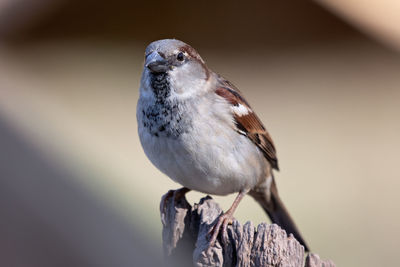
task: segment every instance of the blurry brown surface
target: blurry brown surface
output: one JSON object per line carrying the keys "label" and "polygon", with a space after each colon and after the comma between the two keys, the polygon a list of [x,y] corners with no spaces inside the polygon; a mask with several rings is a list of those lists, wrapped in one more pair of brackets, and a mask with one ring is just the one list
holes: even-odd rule
{"label": "blurry brown surface", "polygon": [[358,0],[346,1],[348,0],[314,0],[324,6],[365,33],[379,40],[386,45],[387,45],[400,51],[400,5],[400,1],[396,0],[382,0],[378,1]]}
{"label": "blurry brown surface", "polygon": [[132,40],[146,43],[152,40],[163,38],[179,37],[196,46],[200,44],[214,49],[232,49],[240,47],[244,49],[254,46],[294,46],[298,44],[314,42],[318,43],[355,35],[355,31],[349,26],[313,2],[307,1],[252,1],[245,3],[238,1],[146,1],[129,1],[119,0],[111,2],[90,0],[82,1],[76,1],[56,0],[57,4],[52,12],[45,11],[42,17],[34,17],[26,22],[26,26],[9,34],[9,38],[15,41],[26,42],[51,38],[70,39],[82,38],[87,40],[93,38],[108,41],[123,41]]}
{"label": "blurry brown surface", "polygon": [[[158,211],[159,198],[169,189],[178,187],[148,162],[137,138],[135,111],[144,49],[148,42],[156,39],[176,37],[193,45],[212,69],[228,78],[240,88],[269,130],[277,146],[281,169],[276,175],[280,193],[310,246],[324,258],[330,258],[339,266],[396,266],[400,240],[398,204],[399,177],[397,165],[400,127],[400,55],[368,38],[318,6],[306,1],[202,2],[167,2],[161,1],[137,3],[124,1],[60,1],[40,11],[42,15],[15,17],[11,21],[19,21],[18,27],[4,27],[2,40],[7,42],[0,49],[0,113],[25,139],[34,144],[65,168],[74,170],[76,175],[70,178],[85,190],[106,202],[120,217],[134,225],[143,225],[140,230],[156,248],[160,244],[161,228]],[[239,206],[236,216],[243,223],[248,220],[258,223],[267,219],[262,210],[248,197]],[[225,210],[233,200],[230,196],[216,198]],[[189,193],[189,200],[198,200],[203,194]]]}

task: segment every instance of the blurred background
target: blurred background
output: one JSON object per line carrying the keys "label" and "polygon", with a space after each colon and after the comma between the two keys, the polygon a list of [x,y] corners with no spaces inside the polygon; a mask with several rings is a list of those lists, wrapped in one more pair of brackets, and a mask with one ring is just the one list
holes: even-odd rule
{"label": "blurred background", "polygon": [[[305,1],[151,1],[1,0],[0,5],[0,234],[0,266],[158,266],[162,260],[161,245],[161,226],[158,207],[161,196],[170,189],[179,187],[151,165],[142,151],[136,131],[136,103],[145,47],[152,41],[164,38],[181,39],[196,48],[212,69],[226,77],[239,87],[269,130],[277,147],[281,170],[276,176],[280,194],[313,251],[341,266],[396,266],[400,244],[399,179],[398,163],[400,144],[400,56],[400,2],[394,0],[372,1],[361,0],[347,1],[320,0],[315,2]],[[234,215],[243,223],[249,220],[258,223],[269,220],[253,200],[247,196]],[[225,210],[230,206],[235,196],[215,197]],[[187,196],[192,203],[199,200],[202,194],[190,192]]]}

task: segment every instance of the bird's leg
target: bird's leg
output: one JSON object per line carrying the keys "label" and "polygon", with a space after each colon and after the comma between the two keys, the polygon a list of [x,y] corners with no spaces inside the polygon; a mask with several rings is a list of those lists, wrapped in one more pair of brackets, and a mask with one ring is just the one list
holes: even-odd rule
{"label": "bird's leg", "polygon": [[210,248],[215,245],[214,244],[220,231],[221,225],[222,227],[222,231],[225,232],[227,228],[227,225],[232,221],[233,217],[233,215],[238,205],[244,196],[247,194],[248,190],[244,190],[239,192],[232,205],[224,214],[220,215],[217,222],[211,229],[209,233],[209,236],[212,232],[212,236],[210,240],[209,248]]}

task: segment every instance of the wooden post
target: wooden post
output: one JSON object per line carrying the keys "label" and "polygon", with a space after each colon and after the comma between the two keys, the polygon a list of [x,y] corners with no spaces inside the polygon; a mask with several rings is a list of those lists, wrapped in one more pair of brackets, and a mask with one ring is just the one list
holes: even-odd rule
{"label": "wooden post", "polygon": [[215,245],[208,250],[209,244],[207,234],[216,221],[222,211],[218,204],[209,196],[201,199],[199,203],[192,207],[187,201],[185,197],[177,196],[175,191],[169,191],[161,200],[160,209],[163,228],[162,234],[164,255],[167,266],[190,266],[203,267],[208,266],[267,267],[277,266],[310,267],[334,267],[334,262],[321,260],[318,255],[310,253],[306,256],[302,245],[291,235],[287,236],[286,232],[275,224],[262,223],[255,228],[252,222],[248,222],[242,225],[235,219],[225,233],[220,234]]}

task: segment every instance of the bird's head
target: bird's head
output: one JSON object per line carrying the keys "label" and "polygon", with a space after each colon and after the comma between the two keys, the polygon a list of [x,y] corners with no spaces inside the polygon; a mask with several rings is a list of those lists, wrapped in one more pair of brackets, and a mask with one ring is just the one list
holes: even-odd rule
{"label": "bird's head", "polygon": [[168,86],[169,93],[179,95],[182,97],[192,95],[201,91],[201,87],[206,83],[209,77],[209,71],[200,55],[189,45],[181,41],[174,39],[165,39],[152,42],[145,50],[145,61],[142,79],[142,83],[147,83],[147,87],[156,93],[158,92],[158,88],[164,88]]}

